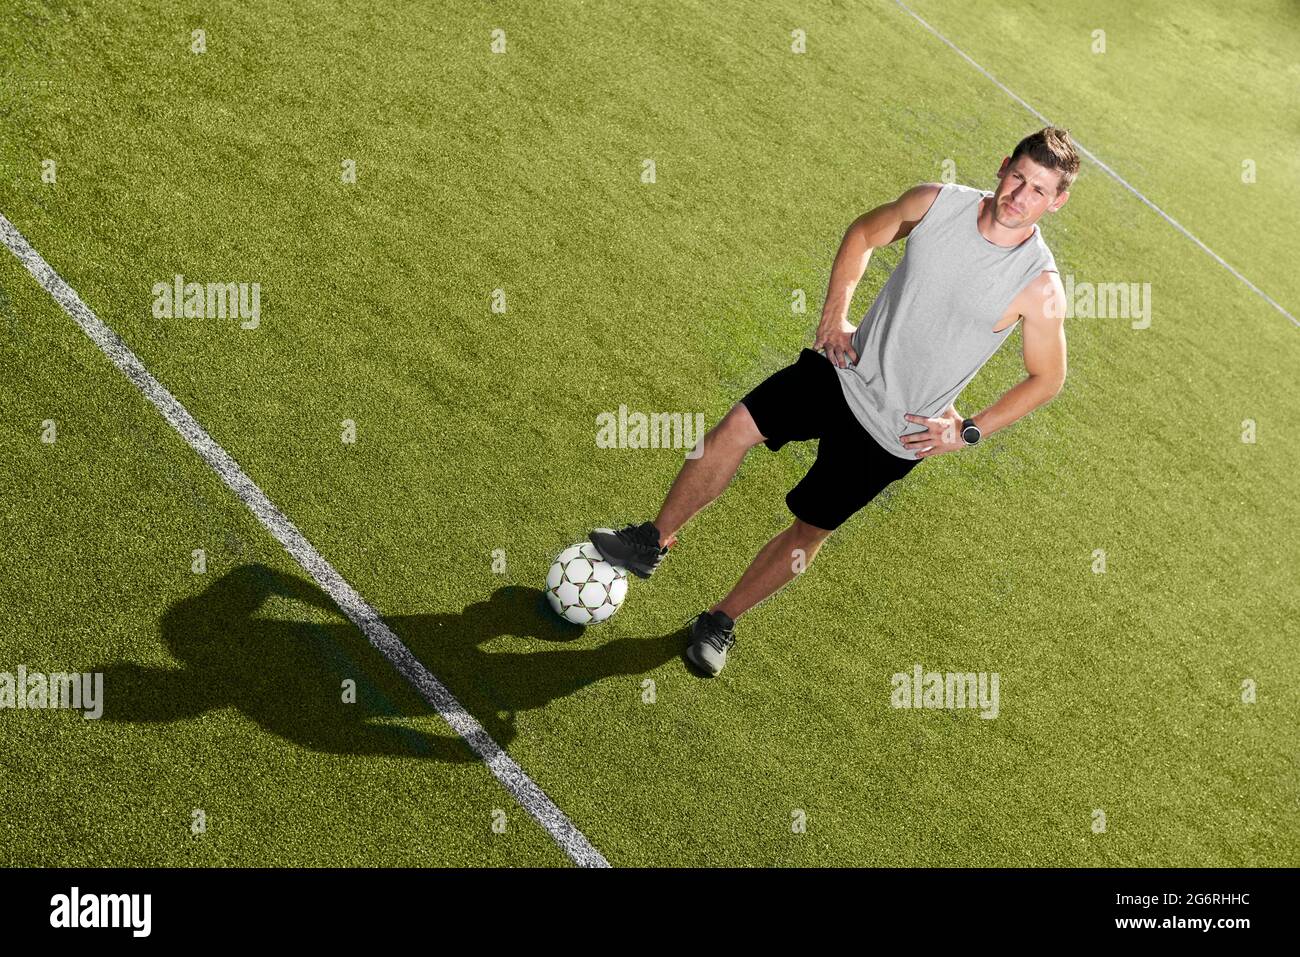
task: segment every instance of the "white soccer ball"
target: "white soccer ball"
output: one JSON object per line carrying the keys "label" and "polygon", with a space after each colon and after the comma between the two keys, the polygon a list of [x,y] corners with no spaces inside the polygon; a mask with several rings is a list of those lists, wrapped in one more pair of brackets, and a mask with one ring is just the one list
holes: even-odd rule
{"label": "white soccer ball", "polygon": [[567,621],[581,625],[598,623],[609,619],[621,606],[626,595],[628,582],[625,568],[606,562],[592,543],[587,541],[569,546],[560,553],[548,572],[546,584],[546,596],[554,611]]}

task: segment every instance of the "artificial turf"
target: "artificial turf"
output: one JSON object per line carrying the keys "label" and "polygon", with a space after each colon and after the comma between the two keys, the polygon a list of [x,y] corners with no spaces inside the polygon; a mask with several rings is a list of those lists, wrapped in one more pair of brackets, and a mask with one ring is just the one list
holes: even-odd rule
{"label": "artificial turf", "polygon": [[[929,460],[832,536],[805,577],[740,621],[739,642],[722,677],[705,682],[683,665],[684,620],[722,595],[760,546],[790,520],[782,498],[811,462],[811,447],[751,453],[731,490],[684,531],[670,558],[609,623],[580,633],[558,626],[538,603],[550,559],[593,527],[652,517],[683,452],[596,447],[596,416],[619,408],[704,413],[707,424],[810,341],[836,246],[853,217],[955,164],[958,181],[991,189],[998,162],[1040,123],[894,3],[494,7],[460,3],[119,5],[16,1],[0,17],[5,80],[0,133],[0,209],[353,584],[613,864],[1294,865],[1300,861],[1296,545],[1295,326],[1091,162],[1044,233],[1062,271],[1081,281],[1151,283],[1153,320],[1070,318],[1068,382],[1055,401],[976,448]],[[305,575],[7,253],[0,428],[6,616],[0,667],[105,671],[105,721],[59,712],[0,712],[2,862],[36,864],[567,864],[566,857],[307,582]],[[1154,14],[1120,3],[1073,15],[1050,4],[908,4],[1295,313],[1297,134],[1278,120],[1297,87],[1295,12],[1284,3],[1251,4],[1226,24],[1207,2]],[[1001,674],[999,717],[889,708],[890,676],[913,667]],[[174,277],[261,284],[262,322],[153,318],[151,286]],[[956,403],[968,415],[989,405],[1022,375],[1019,330]],[[858,321],[902,249],[877,252],[850,311]],[[357,675],[363,720],[338,706],[338,681]],[[208,833],[190,833],[192,809],[206,810]],[[794,28],[807,31],[808,53],[789,51]],[[198,547],[211,555],[204,576],[189,570]],[[59,423],[54,445],[39,442],[44,419]],[[1090,52],[1094,28],[1106,29],[1107,53]]]}

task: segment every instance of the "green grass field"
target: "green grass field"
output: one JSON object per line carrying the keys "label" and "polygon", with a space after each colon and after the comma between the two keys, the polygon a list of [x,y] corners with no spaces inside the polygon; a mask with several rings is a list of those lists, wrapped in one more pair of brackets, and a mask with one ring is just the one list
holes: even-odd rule
{"label": "green grass field", "polygon": [[[133,4],[16,0],[0,11],[0,210],[226,450],[613,866],[708,865],[1300,865],[1300,615],[1296,325],[1088,159],[1064,209],[1042,224],[1061,271],[1081,282],[1151,283],[1152,320],[1068,319],[1070,375],[1057,399],[974,449],[936,458],[840,528],[803,578],[743,618],[727,671],[708,682],[684,665],[685,620],[723,595],[763,543],[791,520],[782,498],[812,462],[812,445],[751,453],[730,490],[685,529],[671,559],[607,625],[565,629],[539,603],[550,560],[591,528],[651,518],[682,460],[681,449],[597,449],[595,417],[606,410],[701,411],[711,427],[744,392],[811,343],[833,256],[851,220],[955,163],[957,182],[992,189],[1000,159],[1041,123],[895,2],[494,6],[457,2]],[[8,865],[572,865],[568,856],[8,251],[0,251],[1,672],[103,672],[104,715],[0,709],[0,863]],[[1179,5],[914,2],[908,6],[1291,312],[1298,314],[1300,9],[1284,0]],[[890,675],[927,669],[1000,673],[1000,716],[890,709]],[[260,283],[261,322],[154,317],[154,283],[186,280]],[[1019,328],[956,403],[968,415],[985,408],[1022,376]],[[903,251],[875,253],[849,315],[858,321]],[[806,291],[808,313],[791,314],[792,290]]]}

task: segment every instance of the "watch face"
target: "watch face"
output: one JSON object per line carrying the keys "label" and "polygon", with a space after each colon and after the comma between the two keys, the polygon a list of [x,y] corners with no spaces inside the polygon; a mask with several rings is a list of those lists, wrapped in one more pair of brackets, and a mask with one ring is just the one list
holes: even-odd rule
{"label": "watch face", "polygon": [[978,427],[972,426],[968,426],[963,432],[963,437],[968,444],[974,444],[978,442],[981,436]]}

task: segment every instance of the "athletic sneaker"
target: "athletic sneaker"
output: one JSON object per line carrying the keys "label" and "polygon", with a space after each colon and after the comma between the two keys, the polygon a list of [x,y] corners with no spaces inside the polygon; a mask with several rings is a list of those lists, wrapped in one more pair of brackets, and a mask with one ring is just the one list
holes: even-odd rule
{"label": "athletic sneaker", "polygon": [[690,662],[714,677],[725,667],[727,652],[735,643],[734,621],[724,613],[704,611],[694,618],[691,631],[692,641],[686,652],[687,657]]}
{"label": "athletic sneaker", "polygon": [[607,562],[627,569],[642,578],[649,578],[669,550],[668,546],[659,547],[660,533],[652,521],[638,525],[628,525],[616,531],[598,530],[590,532],[589,539]]}

